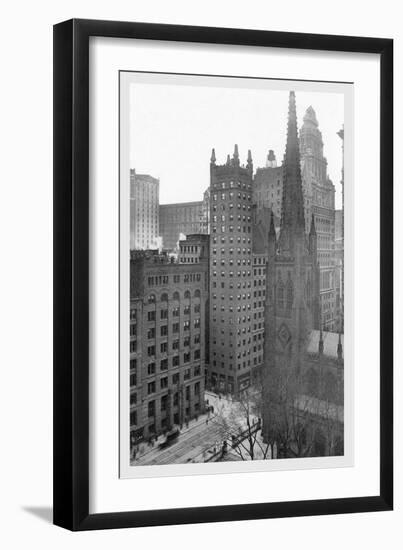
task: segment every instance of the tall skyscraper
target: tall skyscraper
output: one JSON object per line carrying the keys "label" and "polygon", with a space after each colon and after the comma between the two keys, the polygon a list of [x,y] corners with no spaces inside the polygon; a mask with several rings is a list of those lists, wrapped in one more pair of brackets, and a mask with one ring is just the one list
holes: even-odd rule
{"label": "tall skyscraper", "polygon": [[217,165],[214,148],[212,152],[210,167],[210,283],[210,386],[219,391],[235,392],[249,384],[250,372],[252,365],[252,314],[251,310],[252,294],[252,189],[253,167],[252,158],[249,150],[246,166],[241,166],[237,144],[232,158],[228,155],[226,164]]}
{"label": "tall skyscraper", "polygon": [[163,249],[167,251],[171,251],[177,249],[180,240],[191,234],[204,234],[208,233],[208,221],[206,218],[205,201],[192,201],[194,202],[175,203],[160,205],[159,209],[160,231]]}
{"label": "tall skyscraper", "polygon": [[335,267],[335,188],[327,173],[327,161],[323,154],[323,141],[314,109],[310,106],[306,111],[300,133],[301,168],[304,192],[305,210],[307,221],[307,231],[310,214],[314,214],[318,246],[318,257],[320,268],[320,289],[321,321],[322,327],[326,330],[336,330],[336,312]]}
{"label": "tall skyscraper", "polygon": [[130,169],[130,249],[153,249],[158,247],[159,225],[159,180],[149,175],[136,173],[135,169]]}

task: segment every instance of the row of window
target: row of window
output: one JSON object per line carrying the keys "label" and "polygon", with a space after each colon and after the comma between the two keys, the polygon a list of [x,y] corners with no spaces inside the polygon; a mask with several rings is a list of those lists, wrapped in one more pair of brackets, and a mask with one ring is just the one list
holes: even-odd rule
{"label": "row of window", "polygon": [[[226,217],[224,214],[220,216],[214,215],[213,214],[211,222],[217,223],[217,221],[225,222],[226,221]],[[250,223],[251,222],[251,218],[252,217],[243,215],[238,215],[237,218],[238,221],[248,222]],[[234,216],[229,214],[228,219],[230,221],[234,221]]]}
{"label": "row of window", "polygon": [[[150,356],[154,356],[155,354],[155,349],[156,349],[155,345],[149,345],[147,349],[147,355]],[[168,351],[167,342],[164,342],[160,344],[161,352],[166,352]],[[190,328],[188,324],[184,329],[186,331],[190,330]],[[149,338],[152,338],[156,336],[149,335]],[[177,342],[178,342],[178,340],[174,340],[173,344]],[[200,325],[195,325],[196,329]],[[135,341],[130,343],[130,344],[135,343],[137,342]],[[179,328],[178,330],[173,332],[179,332]],[[130,345],[130,350],[132,350],[132,348]],[[190,336],[189,339],[190,341]]]}
{"label": "row of window", "polygon": [[[148,304],[151,304],[156,303],[157,299],[155,294],[150,294],[147,299]],[[163,293],[160,297],[160,301],[163,302],[167,302],[169,301],[169,297],[168,293]],[[180,301],[180,295],[178,291],[175,291],[172,296],[173,301]],[[200,290],[196,289],[192,295],[196,298],[200,298],[201,294]],[[190,299],[191,297],[191,292],[187,289],[184,294],[184,299]],[[199,275],[201,274],[195,274],[195,276]],[[189,280],[185,282],[191,282]],[[201,279],[197,279],[198,281]]]}
{"label": "row of window", "polygon": [[235,182],[231,180],[231,181],[227,182],[229,181],[214,182],[213,185],[215,187],[224,189],[228,186],[231,188],[237,187],[245,189],[251,189],[251,183],[247,183],[239,181]]}
{"label": "row of window", "polygon": [[[251,249],[249,248],[245,249],[247,248],[240,249],[242,248],[237,248],[236,251],[238,255],[242,254],[246,255],[246,254],[250,255],[251,253]],[[234,254],[235,250],[234,248],[230,248],[229,250],[229,254],[232,255]],[[225,248],[221,248],[220,253],[221,251],[221,255],[225,255],[226,251],[226,249]],[[215,248],[212,249],[212,254],[215,255],[217,254],[217,249]]]}
{"label": "row of window", "polygon": [[[231,266],[237,265],[239,266],[246,265],[250,266],[251,265],[251,261],[246,259],[237,259],[236,262],[234,260],[230,259],[228,262],[228,265]],[[226,265],[226,262],[223,258],[220,262],[221,267]],[[217,265],[217,260],[213,259],[212,264],[215,268]]]}
{"label": "row of window", "polygon": [[[157,314],[157,310],[152,310],[147,312],[147,321],[150,322],[156,321]],[[164,320],[168,319],[168,315],[169,309],[160,309],[160,320]],[[180,317],[180,309],[178,306],[171,309],[171,313],[173,317]],[[183,314],[188,316],[191,312],[191,305],[186,305],[183,309]],[[193,308],[194,313],[200,313],[201,309],[200,303],[196,303]]]}
{"label": "row of window", "polygon": [[[136,368],[130,372],[130,377],[129,379],[130,387],[133,388],[137,386],[137,370]],[[150,363],[147,367],[147,376],[156,375],[156,363]],[[148,383],[147,388],[148,394],[155,393],[156,389],[156,379]],[[187,368],[183,373],[183,381],[190,380],[192,373],[192,368]],[[178,372],[172,375],[172,384],[177,386],[180,382],[180,374]],[[165,376],[160,379],[160,388],[162,389],[168,386],[168,376]],[[200,376],[201,372],[201,365],[196,365],[193,369],[193,376],[195,377]],[[161,371],[167,370],[167,367],[165,367],[165,363],[159,366]],[[178,359],[179,362],[179,356]]]}
{"label": "row of window", "polygon": [[[157,388],[156,381],[148,382],[147,389],[147,394],[151,395],[156,392]],[[164,389],[168,388],[169,382],[169,377],[165,376],[160,379],[160,389]],[[194,392],[195,396],[199,396],[200,392],[200,382],[196,382],[194,386]],[[172,377],[172,384],[176,386],[179,382],[178,374]],[[188,369],[188,372],[185,372],[184,380],[190,379],[191,377],[190,369]],[[174,395],[173,404],[176,405],[175,398],[176,393]],[[191,387],[190,385],[186,387],[185,393],[185,397],[187,394],[186,389]],[[196,376],[200,376],[200,370]],[[167,399],[168,395],[162,397]]]}
{"label": "row of window", "polygon": [[[249,288],[247,289],[251,288],[251,282],[249,281],[242,281],[244,282],[239,282],[236,284],[236,288],[238,289],[245,288],[243,289]],[[228,286],[229,290],[234,288],[234,283],[229,281]],[[217,282],[213,280],[212,286],[213,288],[217,288]],[[225,282],[221,281],[220,284],[220,288],[225,288]]]}
{"label": "row of window", "polygon": [[[241,204],[234,205],[234,203],[229,203],[228,205],[228,209],[232,211],[235,207],[239,210],[250,211],[251,209],[251,205]],[[218,207],[217,205],[212,205],[212,212],[216,212],[220,209],[225,212],[227,204],[223,203]]]}
{"label": "row of window", "polygon": [[[238,244],[242,243],[245,244],[251,244],[251,239],[249,238],[243,237],[243,238],[239,236],[239,237],[236,238]],[[214,243],[212,244],[217,244],[218,240],[224,245],[227,241],[227,237],[222,237],[219,239],[217,237],[213,237],[212,242]],[[234,237],[230,236],[232,237],[228,237],[228,242],[231,244],[235,243],[234,242]]]}
{"label": "row of window", "polygon": [[[251,272],[249,271],[238,271],[235,276],[240,277],[244,277],[248,276],[249,277],[251,276]],[[224,271],[223,271],[220,273],[221,277],[226,277],[227,273]],[[228,274],[229,277],[234,277],[234,273],[233,271],[229,271]],[[212,271],[213,278],[217,276],[217,271]]]}
{"label": "row of window", "polygon": [[[149,276],[147,279],[147,283],[149,287],[156,286],[164,285],[168,285],[170,281],[169,275],[160,275],[156,276]],[[201,276],[200,272],[195,274],[183,274],[183,282],[196,281],[201,281]],[[176,274],[172,276],[172,282],[176,284],[181,282],[182,275]]]}
{"label": "row of window", "polygon": [[[241,233],[251,232],[251,226],[237,226],[235,230],[236,232]],[[226,233],[227,229],[225,225],[222,225],[220,228],[221,233]],[[217,233],[217,228],[216,224],[211,226],[212,233]],[[228,225],[228,230],[230,233],[234,232],[234,226],[230,225],[229,227]]]}

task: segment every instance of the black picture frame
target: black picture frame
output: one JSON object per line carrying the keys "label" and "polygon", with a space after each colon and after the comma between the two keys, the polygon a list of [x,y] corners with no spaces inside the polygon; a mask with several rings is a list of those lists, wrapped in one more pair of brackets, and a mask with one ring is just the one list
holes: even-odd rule
{"label": "black picture frame", "polygon": [[[391,510],[393,506],[393,39],[317,35],[280,32],[73,19],[54,26],[54,524],[72,530],[84,530],[241,520]],[[381,54],[380,90],[381,106],[380,129],[380,241],[381,245],[380,278],[380,485],[378,494],[364,497],[155,510],[93,514],[89,512],[89,177],[89,41],[92,36],[251,46],[371,53]]]}

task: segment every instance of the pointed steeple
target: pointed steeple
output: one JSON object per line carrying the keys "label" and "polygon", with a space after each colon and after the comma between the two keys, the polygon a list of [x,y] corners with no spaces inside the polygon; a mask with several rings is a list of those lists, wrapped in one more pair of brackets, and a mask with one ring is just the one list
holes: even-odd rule
{"label": "pointed steeple", "polygon": [[[273,258],[276,254],[277,245],[276,238],[276,229],[274,226],[274,218],[273,209],[271,212],[270,219],[270,223],[268,239],[268,248],[269,258]],[[272,261],[274,260],[270,260],[268,261]]]}
{"label": "pointed steeple", "polygon": [[274,215],[272,210],[271,209],[271,214],[269,232],[269,238],[275,238],[276,236],[274,220]]}
{"label": "pointed steeple", "polygon": [[215,164],[216,160],[215,150],[213,147],[212,151],[211,158],[210,160],[211,164]]}
{"label": "pointed steeple", "polygon": [[230,156],[228,153],[227,158],[226,164],[229,165],[230,165],[231,161]]}
{"label": "pointed steeple", "polygon": [[291,90],[289,97],[288,122],[286,148],[284,159],[283,184],[282,211],[279,242],[280,249],[283,253],[294,254],[297,241],[301,243],[305,238],[304,202],[303,197],[301,172],[300,163],[300,153],[296,112],[295,93]]}

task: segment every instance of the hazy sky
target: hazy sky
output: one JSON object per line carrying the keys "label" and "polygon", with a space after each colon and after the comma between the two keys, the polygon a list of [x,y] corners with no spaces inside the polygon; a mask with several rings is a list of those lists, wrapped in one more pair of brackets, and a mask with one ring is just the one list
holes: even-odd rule
{"label": "hazy sky", "polygon": [[[131,83],[130,88],[130,164],[139,173],[146,173],[160,179],[160,203],[193,201],[202,200],[203,192],[209,187],[209,168],[211,149],[215,148],[218,165],[225,163],[228,152],[232,156],[235,142],[239,147],[241,164],[246,162],[247,150],[251,149],[255,169],[264,166],[268,150],[273,149],[280,165],[284,152],[287,126],[288,90],[240,88],[235,85],[229,87],[216,85],[219,79],[214,79],[215,86],[207,86],[208,77],[193,77],[191,81],[195,85],[189,85],[189,76],[185,85],[160,83],[157,76],[154,83]],[[328,93],[296,90],[298,128],[302,125],[303,116],[309,104],[315,109],[324,143],[324,154],[327,158],[329,175],[336,187],[336,208],[341,206],[341,187],[340,182],[342,162],[341,140],[337,134],[344,122],[344,97],[342,93]],[[203,79],[203,86],[198,85]]]}

